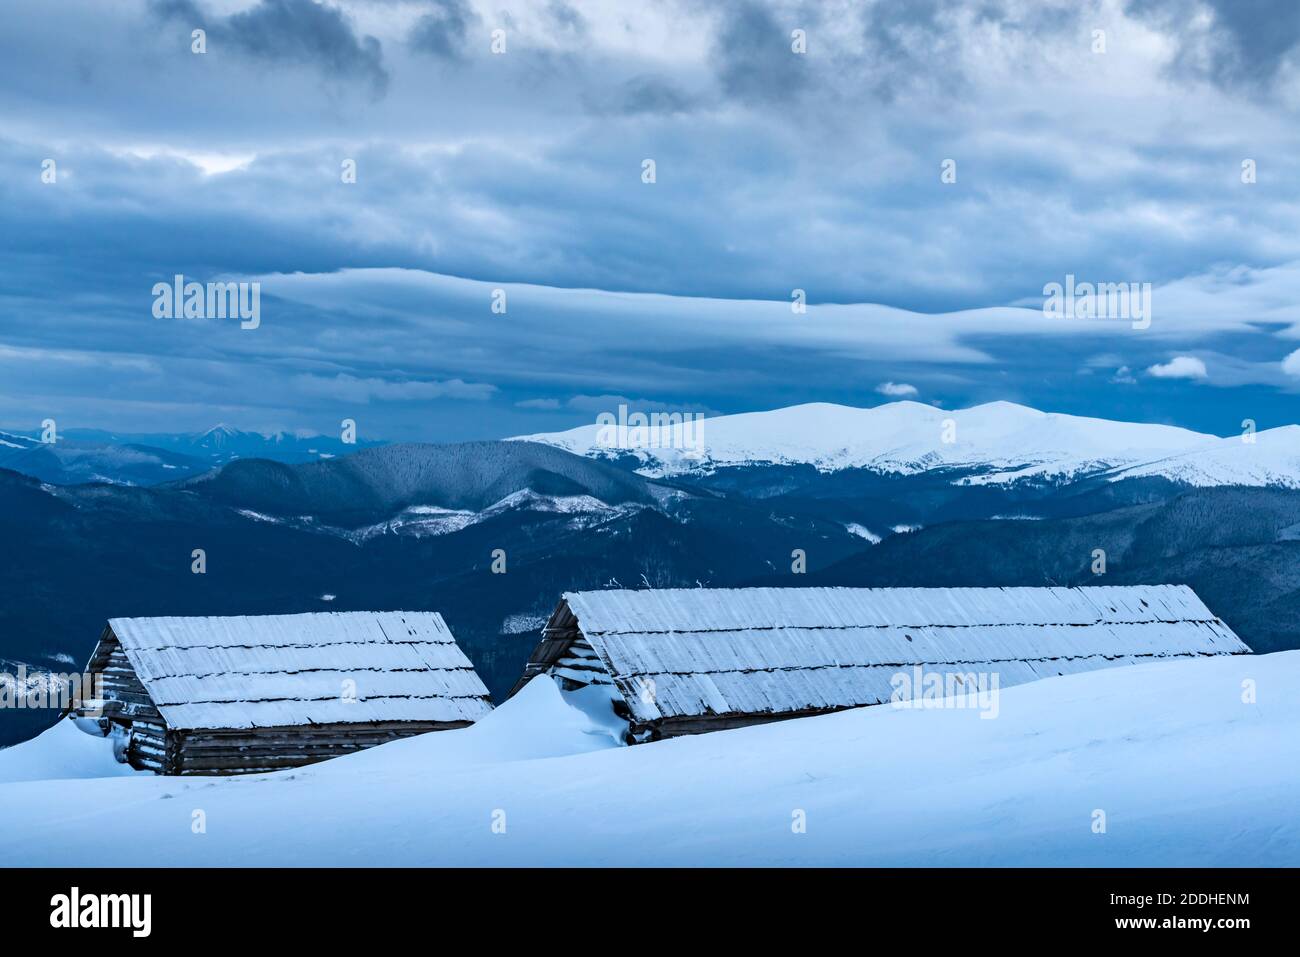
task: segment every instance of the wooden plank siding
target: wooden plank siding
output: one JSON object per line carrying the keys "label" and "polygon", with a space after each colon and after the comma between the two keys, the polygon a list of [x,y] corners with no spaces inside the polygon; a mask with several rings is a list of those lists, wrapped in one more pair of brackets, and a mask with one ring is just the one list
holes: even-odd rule
{"label": "wooden plank siding", "polygon": [[472,722],[400,722],[298,726],[220,731],[169,731],[172,758],[166,774],[216,774],[249,773],[303,766],[369,748],[415,734],[468,727]]}
{"label": "wooden plank siding", "polygon": [[846,705],[837,707],[813,709],[778,713],[748,714],[737,713],[727,714],[709,714],[686,717],[666,718],[651,722],[630,722],[631,735],[638,743],[651,740],[733,729],[797,718],[810,717],[833,713],[855,707]]}

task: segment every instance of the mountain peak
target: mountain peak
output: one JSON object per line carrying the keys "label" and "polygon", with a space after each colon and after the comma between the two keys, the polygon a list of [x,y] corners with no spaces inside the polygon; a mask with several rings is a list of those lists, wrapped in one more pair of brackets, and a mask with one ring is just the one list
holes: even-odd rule
{"label": "mountain peak", "polygon": [[210,439],[218,441],[237,437],[244,433],[239,430],[229,426],[223,423],[219,423],[206,431],[201,433],[196,437],[198,441],[202,441]]}
{"label": "mountain peak", "polygon": [[1055,413],[1047,413],[1029,406],[1005,400],[996,400],[980,404],[961,411],[972,412],[983,410],[992,412],[1021,415],[1027,414],[1036,417],[1044,417]]}

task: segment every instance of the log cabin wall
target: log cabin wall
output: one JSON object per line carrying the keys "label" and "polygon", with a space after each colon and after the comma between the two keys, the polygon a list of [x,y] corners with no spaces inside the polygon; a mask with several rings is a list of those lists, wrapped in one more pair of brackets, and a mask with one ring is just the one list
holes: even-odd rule
{"label": "log cabin wall", "polygon": [[168,733],[166,724],[111,629],[106,629],[87,667],[92,676],[99,681],[102,698],[95,702],[78,702],[75,712],[79,717],[97,717],[107,724],[111,734],[124,739],[124,756],[126,763],[137,769],[166,773],[168,765]]}
{"label": "log cabin wall", "polygon": [[810,717],[838,712],[852,706],[840,706],[770,714],[714,714],[664,719],[647,722],[631,722],[630,729],[633,738],[638,743],[687,735],[691,735],[747,727],[795,718]]}
{"label": "log cabin wall", "polygon": [[412,735],[467,727],[472,722],[416,722],[318,725],[309,727],[293,726],[236,730],[170,731],[173,762],[167,773],[186,775],[203,775],[253,773],[299,767],[362,750]]}

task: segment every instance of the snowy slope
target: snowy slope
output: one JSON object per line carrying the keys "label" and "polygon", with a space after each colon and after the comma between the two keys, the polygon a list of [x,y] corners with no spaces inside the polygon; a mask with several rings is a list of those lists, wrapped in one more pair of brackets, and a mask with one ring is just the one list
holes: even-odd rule
{"label": "snowy slope", "polygon": [[61,779],[139,776],[138,772],[114,759],[111,739],[92,736],[78,730],[71,718],[60,721],[33,739],[0,751],[0,785],[21,781],[48,781]]}
{"label": "snowy slope", "polygon": [[[902,710],[884,706],[620,749],[583,713],[566,705],[553,682],[538,679],[471,729],[422,736],[305,769],[236,779],[142,778],[0,784],[0,839],[7,863],[75,865],[501,865],[514,864],[729,865],[1300,865],[1300,652],[1150,664],[1045,680],[1002,691],[995,720],[974,709]],[[1243,680],[1255,681],[1258,704],[1242,703]],[[196,809],[206,814],[206,834],[190,829]],[[1106,833],[1094,833],[1095,811],[1106,813]],[[806,834],[791,828],[802,811]]]}
{"label": "snowy slope", "polygon": [[1115,471],[1109,478],[1113,481],[1134,477],[1157,475],[1194,486],[1243,485],[1300,488],[1300,426],[1291,425],[1255,433],[1253,442],[1245,442],[1241,436],[1225,438],[1205,447]]}
{"label": "snowy slope", "polygon": [[[819,403],[763,412],[706,418],[697,426],[702,436],[702,455],[696,454],[682,425],[671,427],[655,447],[630,449],[643,462],[642,474],[660,475],[747,464],[810,464],[825,472],[854,467],[907,476],[938,467],[980,471],[959,480],[973,484],[1004,483],[1030,479],[1060,480],[1111,472],[1117,477],[1156,475],[1199,485],[1235,484],[1300,486],[1300,427],[1292,426],[1260,432],[1254,445],[1165,425],[1120,422],[1045,412],[1006,402],[996,402],[963,410],[944,410],[905,400],[866,409]],[[588,456],[615,456],[620,450],[602,447],[600,428],[594,424],[564,432],[520,437]]]}
{"label": "snowy slope", "polygon": [[40,443],[39,441],[30,437],[0,430],[0,448],[24,450],[39,447]]}

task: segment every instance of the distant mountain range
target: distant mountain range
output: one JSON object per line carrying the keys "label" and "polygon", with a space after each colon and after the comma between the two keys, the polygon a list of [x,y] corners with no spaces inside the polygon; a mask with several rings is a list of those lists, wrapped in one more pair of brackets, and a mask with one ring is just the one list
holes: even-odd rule
{"label": "distant mountain range", "polygon": [[309,462],[340,456],[378,443],[345,444],[338,438],[323,436],[297,436],[286,433],[265,434],[242,431],[219,425],[205,432],[176,434],[120,434],[88,429],[74,429],[59,433],[56,443],[42,442],[40,431],[0,431],[0,466],[55,484],[102,482],[133,485],[152,485],[200,474],[235,459],[260,458],[289,463]]}
{"label": "distant mountain range", "polygon": [[1111,482],[1133,477],[1159,477],[1194,486],[1246,485],[1300,488],[1300,426],[1292,425],[1224,438],[1165,425],[1130,423],[1044,412],[1007,402],[995,402],[963,410],[948,411],[908,400],[867,409],[819,403],[761,412],[716,417],[639,432],[630,428],[620,448],[614,430],[593,424],[564,432],[523,436],[521,440],[549,444],[585,456],[631,461],[642,475],[663,476],[707,472],[733,467],[763,465],[809,465],[824,472],[858,469],[903,476],[941,470],[960,472],[953,480],[971,484],[1058,483],[1099,477]]}
{"label": "distant mountain range", "polygon": [[[951,482],[973,485],[1035,485],[1159,478],[1194,487],[1233,486],[1300,488],[1300,425],[1291,424],[1224,438],[1166,425],[1123,422],[1045,412],[1007,402],[995,402],[963,410],[944,410],[909,400],[865,409],[816,402],[772,411],[716,416],[639,434],[631,428],[620,446],[617,434],[594,423],[563,432],[520,436],[512,440],[549,445],[584,457],[604,459],[649,478],[697,477],[728,469],[773,466],[809,466],[822,473],[860,470],[887,476],[946,475]],[[149,486],[192,477],[240,459],[262,459],[288,464],[326,461],[385,443],[366,441],[346,445],[337,436],[248,433],[220,425],[201,433],[118,434],[97,430],[67,430],[56,444],[41,443],[38,432],[0,432],[0,466],[59,485],[98,481]]]}
{"label": "distant mountain range", "polygon": [[[107,618],[119,616],[287,613],[314,610],[440,610],[496,696],[513,685],[542,624],[564,591],[591,588],[838,584],[1013,585],[1187,582],[1256,650],[1300,648],[1300,484],[1295,481],[1294,429],[1261,431],[1253,444],[1165,427],[1056,416],[1001,403],[955,413],[900,402],[872,410],[819,405],[704,420],[702,460],[680,462],[670,448],[631,452],[593,447],[589,430],[513,441],[371,447],[328,459],[342,449],[321,439],[290,440],[223,431],[150,445],[151,465],[131,466],[133,445],[79,435],[49,449],[63,479],[92,468],[95,481],[71,483],[0,467],[0,657],[60,671],[85,660]],[[11,464],[41,464],[33,437],[5,435]],[[260,447],[310,460],[289,463],[243,454]],[[193,550],[205,551],[206,574],[192,573]],[[95,464],[108,460],[116,464],[116,482]],[[1105,574],[1093,574],[1098,552],[1105,553]],[[78,456],[80,443],[95,443],[93,454]]]}

